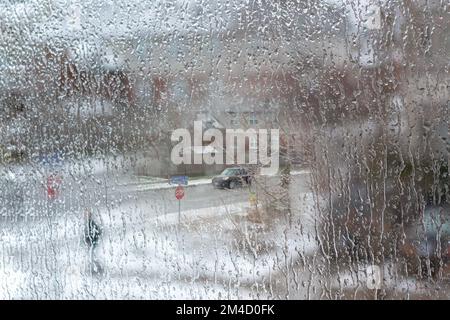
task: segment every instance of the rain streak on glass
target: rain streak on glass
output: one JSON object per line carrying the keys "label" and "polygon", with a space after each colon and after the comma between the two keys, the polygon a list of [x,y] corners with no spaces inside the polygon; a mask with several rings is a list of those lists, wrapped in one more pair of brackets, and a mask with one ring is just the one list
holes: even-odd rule
{"label": "rain streak on glass", "polygon": [[[450,6],[447,1],[295,0],[155,0],[3,0],[0,4],[0,299],[374,299],[449,298],[450,256],[449,155],[449,98]],[[244,135],[227,138],[232,129]]]}

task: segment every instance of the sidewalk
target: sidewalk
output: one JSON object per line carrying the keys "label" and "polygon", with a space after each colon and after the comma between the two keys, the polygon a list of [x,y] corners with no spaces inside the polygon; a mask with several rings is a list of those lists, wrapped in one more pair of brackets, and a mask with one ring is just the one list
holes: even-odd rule
{"label": "sidewalk", "polygon": [[[179,185],[169,183],[168,179],[163,179],[157,180],[155,179],[153,183],[152,181],[153,177],[141,177],[143,176],[137,178],[141,180],[141,184],[137,187],[137,191],[144,191],[162,189],[166,189],[175,188]],[[207,177],[209,178],[202,178],[198,179],[190,180],[187,186],[184,187],[189,187],[201,185],[211,184],[212,182],[212,178]]]}

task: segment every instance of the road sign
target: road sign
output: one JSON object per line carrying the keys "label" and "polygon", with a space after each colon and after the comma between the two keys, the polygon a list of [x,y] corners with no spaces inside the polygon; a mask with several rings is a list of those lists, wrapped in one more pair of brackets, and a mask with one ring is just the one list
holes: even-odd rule
{"label": "road sign", "polygon": [[48,176],[46,185],[47,187],[47,195],[49,199],[53,199],[57,197],[59,194],[59,193],[61,186],[62,180],[60,176],[56,175],[52,175]]}
{"label": "road sign", "polygon": [[171,176],[170,179],[170,184],[181,185],[188,185],[188,181],[189,177],[187,176]]}
{"label": "road sign", "polygon": [[43,165],[53,167],[57,166],[61,166],[63,163],[63,159],[61,154],[59,153],[55,153],[48,155],[44,155],[38,156],[38,157],[34,159],[39,163]]}
{"label": "road sign", "polygon": [[175,195],[178,200],[180,200],[184,197],[185,191],[184,193],[184,188],[182,186],[178,186],[175,191]]}

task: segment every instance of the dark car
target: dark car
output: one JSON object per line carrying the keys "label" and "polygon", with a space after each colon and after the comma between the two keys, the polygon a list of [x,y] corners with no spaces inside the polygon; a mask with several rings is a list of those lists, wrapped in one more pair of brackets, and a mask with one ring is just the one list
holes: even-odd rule
{"label": "dark car", "polygon": [[243,168],[237,167],[228,168],[223,171],[220,175],[213,178],[212,181],[214,188],[226,188],[233,189],[240,186],[244,186],[244,183],[250,185],[251,183],[251,175],[248,170]]}

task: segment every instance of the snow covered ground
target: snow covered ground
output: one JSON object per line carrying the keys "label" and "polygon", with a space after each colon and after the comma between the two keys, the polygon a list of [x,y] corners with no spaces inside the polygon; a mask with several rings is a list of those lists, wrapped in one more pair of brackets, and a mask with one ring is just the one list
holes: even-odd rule
{"label": "snow covered ground", "polygon": [[[120,299],[224,299],[290,298],[299,299],[357,297],[373,298],[375,293],[367,290],[367,266],[359,266],[358,270],[340,270],[335,274],[330,273],[317,241],[317,227],[320,223],[314,213],[312,194],[307,187],[307,173],[293,174],[290,193],[291,217],[275,214],[269,219],[259,221],[251,217],[248,190],[216,190],[206,182],[187,189],[178,215],[178,205],[171,187],[135,192],[141,187],[161,183],[125,184],[114,194],[104,185],[91,185],[91,189],[63,189],[62,197],[52,200],[47,199],[44,192],[34,190],[35,196],[24,203],[24,212],[33,213],[14,220],[2,218],[0,226],[1,255],[0,266],[0,299]],[[90,255],[83,239],[84,209],[92,208],[95,221],[101,226],[103,234],[93,256],[101,267],[100,274],[92,273]],[[383,270],[386,277],[383,283],[395,297],[420,295],[429,290],[414,279],[398,277],[391,270]]]}
{"label": "snow covered ground", "polygon": [[253,222],[248,216],[248,209],[252,206],[247,202],[239,202],[204,208],[182,210],[180,215],[176,212],[165,212],[163,203],[148,205],[143,202],[137,202],[132,206],[127,202],[118,202],[94,212],[94,218],[102,227],[103,232],[99,247],[95,250],[94,259],[102,266],[102,273],[97,275],[91,274],[88,250],[83,241],[83,215],[81,211],[71,213],[55,211],[55,215],[41,218],[32,222],[22,221],[2,226],[0,236],[3,248],[3,259],[0,263],[0,298],[28,298],[32,299],[61,298],[89,299],[116,298],[243,298],[282,297],[290,292],[280,292],[281,288],[294,277],[296,281],[307,281],[308,273],[292,275],[293,265],[317,252],[310,213],[311,195],[304,191],[298,200],[304,208],[297,210],[294,223],[290,223],[283,217],[275,217],[270,224]]}

